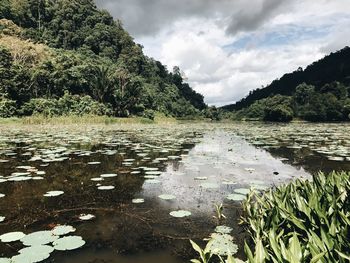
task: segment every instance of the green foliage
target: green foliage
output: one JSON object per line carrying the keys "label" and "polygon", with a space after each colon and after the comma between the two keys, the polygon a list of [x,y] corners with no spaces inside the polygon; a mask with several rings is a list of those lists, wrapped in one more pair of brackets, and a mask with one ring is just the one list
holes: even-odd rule
{"label": "green foliage", "polygon": [[59,99],[44,99],[42,98],[32,99],[28,102],[24,104],[20,110],[21,114],[25,116],[38,115],[42,115],[46,117],[60,116],[65,115],[76,115],[81,116],[90,114],[100,116],[105,115],[107,116],[112,114],[112,109],[105,105],[94,101],[91,97],[87,96],[83,96],[71,95],[65,92],[64,96]]}
{"label": "green foliage", "polygon": [[278,95],[259,100],[255,102],[247,108],[240,110],[235,113],[237,119],[241,119],[245,118],[252,119],[257,119],[271,121],[287,122],[291,120],[295,117],[314,122],[337,121],[342,121],[349,120],[350,108],[349,88],[338,82],[333,82],[326,85],[319,90],[316,90],[315,86],[303,83],[297,86],[293,95],[294,96],[286,96]]}
{"label": "green foliage", "polygon": [[143,113],[142,117],[152,120],[156,119],[155,118],[155,112],[152,110],[145,110]]}
{"label": "green foliage", "polygon": [[264,117],[262,118],[266,121],[287,122],[291,121],[293,118],[293,111],[291,107],[292,102],[291,98],[286,96],[277,95],[273,97],[266,99],[265,104],[264,113]]}
{"label": "green foliage", "polygon": [[0,98],[0,117],[3,118],[8,118],[16,115],[17,107],[16,103],[15,101],[4,98]]}
{"label": "green foliage", "polygon": [[349,173],[342,173],[333,173],[328,175],[320,174],[314,176],[312,181],[297,181],[267,192],[262,195],[255,192],[250,193],[244,205],[245,214],[244,223],[249,228],[254,244],[254,254],[246,244],[245,249],[249,262],[288,262],[292,263],[305,262],[349,262],[350,246],[350,200],[348,196],[350,189]]}
{"label": "green foliage", "polygon": [[[81,111],[102,113],[106,112],[115,116],[145,115],[153,119],[151,111],[157,111],[175,117],[199,116],[201,111],[206,108],[202,95],[195,92],[188,84],[183,82],[180,69],[176,72],[170,72],[159,62],[147,57],[143,54],[142,47],[134,42],[132,38],[123,28],[120,21],[114,21],[111,15],[106,12],[97,9],[93,0],[72,1],[68,0],[57,1],[35,0],[5,0],[0,2],[0,91],[2,95],[16,102],[23,109],[18,113],[27,114],[39,112],[49,116],[71,112],[75,114],[80,114],[77,109],[63,110],[59,108],[55,109],[51,107],[61,107],[57,103],[64,96],[65,92],[82,97],[80,100],[90,104],[89,108]],[[107,105],[108,111],[95,105]],[[86,96],[92,97],[93,101],[88,101]],[[33,102],[39,103],[36,107]],[[11,44],[15,42],[16,46]]]}
{"label": "green foliage", "polygon": [[315,91],[315,86],[303,84],[298,86],[294,95],[294,99],[296,104],[297,113],[300,118],[310,121],[340,121],[348,119],[348,107],[347,109],[348,101],[348,94],[347,89],[344,85],[337,82],[333,82],[322,87],[320,92]]}

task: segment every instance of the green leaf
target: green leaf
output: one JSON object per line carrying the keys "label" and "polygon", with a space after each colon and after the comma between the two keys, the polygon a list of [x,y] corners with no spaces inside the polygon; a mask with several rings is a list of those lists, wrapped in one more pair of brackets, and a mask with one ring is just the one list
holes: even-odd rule
{"label": "green leaf", "polygon": [[339,256],[350,261],[350,255],[347,255],[337,250],[335,250],[338,254]]}
{"label": "green leaf", "polygon": [[319,261],[326,253],[327,255],[327,252],[323,252],[315,256],[311,259],[310,263],[315,263]]}

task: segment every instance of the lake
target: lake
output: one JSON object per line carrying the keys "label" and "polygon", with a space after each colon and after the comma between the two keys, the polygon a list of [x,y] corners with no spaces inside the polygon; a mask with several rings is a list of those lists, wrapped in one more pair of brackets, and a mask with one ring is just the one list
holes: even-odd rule
{"label": "lake", "polygon": [[[242,213],[241,202],[248,190],[263,191],[296,179],[306,180],[318,172],[350,171],[350,124],[323,124],[296,123],[288,124],[252,123],[214,124],[143,125],[101,126],[0,126],[0,235],[10,233],[11,238],[0,243],[0,262],[24,262],[22,255],[30,255],[34,250],[23,252],[23,248],[40,247],[40,251],[33,256],[26,256],[26,262],[36,262],[35,257],[41,256],[41,262],[109,262],[128,263],[187,262],[195,256],[188,239],[199,241],[215,232],[216,225],[227,226],[233,243],[238,246],[237,257],[243,257],[243,243],[247,234],[238,223]],[[227,217],[219,222],[215,217],[215,205],[223,204],[223,214]]]}

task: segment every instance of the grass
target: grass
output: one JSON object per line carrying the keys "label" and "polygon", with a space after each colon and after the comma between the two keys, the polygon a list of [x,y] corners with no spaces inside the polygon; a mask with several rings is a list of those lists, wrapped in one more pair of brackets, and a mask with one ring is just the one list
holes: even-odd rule
{"label": "grass", "polygon": [[138,117],[120,118],[104,116],[87,115],[79,116],[75,115],[54,117],[46,117],[41,115],[37,115],[28,117],[18,118],[0,118],[0,125],[87,125],[92,124],[90,125],[102,124],[106,125],[121,124],[167,124],[172,124],[177,122],[177,120],[173,118],[160,114],[156,114],[155,119],[151,120],[146,118]]}

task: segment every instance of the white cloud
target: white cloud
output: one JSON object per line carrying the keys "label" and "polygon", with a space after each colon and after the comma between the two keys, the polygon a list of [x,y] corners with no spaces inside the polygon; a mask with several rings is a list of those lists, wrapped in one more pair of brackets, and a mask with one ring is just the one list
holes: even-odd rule
{"label": "white cloud", "polygon": [[[288,1],[266,0],[253,0],[248,3],[244,0],[219,0],[215,1],[209,0],[186,0],[182,3],[177,0],[152,0],[150,6],[156,5],[157,9],[142,8],[145,2],[141,0],[119,0],[113,3],[109,0],[98,0],[102,2],[106,1],[117,14],[123,14],[123,7],[127,6],[126,15],[136,9],[137,16],[125,16],[127,28],[129,24],[131,31],[137,32],[136,41],[145,46],[145,53],[165,63],[170,69],[177,64],[186,73],[189,82],[194,89],[204,95],[207,103],[220,105],[241,99],[252,90],[268,84],[273,80],[280,77],[284,74],[305,66],[321,58],[328,53],[349,45],[350,25],[350,17],[349,0],[300,0]],[[150,27],[144,30],[143,26]]]}

